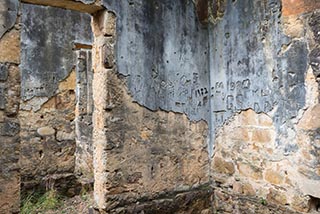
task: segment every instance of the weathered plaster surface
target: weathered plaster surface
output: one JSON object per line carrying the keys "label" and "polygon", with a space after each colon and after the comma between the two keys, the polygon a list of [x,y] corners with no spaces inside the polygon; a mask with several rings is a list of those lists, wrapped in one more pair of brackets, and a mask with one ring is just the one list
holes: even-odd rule
{"label": "weathered plaster surface", "polygon": [[117,35],[116,52],[118,72],[126,76],[129,90],[135,101],[152,110],[162,109],[166,111],[184,112],[193,120],[197,120],[208,118],[209,114],[209,98],[208,33],[207,28],[198,21],[194,2],[187,0],[172,1],[168,0],[158,1],[137,1],[104,1],[104,5],[115,12],[117,16]]}
{"label": "weathered plaster surface", "polygon": [[[85,182],[92,182],[92,158],[90,128],[92,124],[90,113],[93,106],[89,99],[92,95],[91,87],[92,77],[90,50],[82,50],[89,55],[81,58],[78,54],[82,47],[91,48],[93,38],[91,26],[91,16],[80,12],[50,7],[22,3],[22,10],[21,57],[21,103],[19,116],[21,124],[21,154],[20,158],[22,179],[22,187],[23,191],[38,187],[43,190],[49,184],[62,191],[67,191],[68,196],[76,193],[75,184],[76,176],[80,176],[87,172],[91,178]],[[86,158],[84,161],[80,157]]]}
{"label": "weathered plaster surface", "polygon": [[[211,66],[211,110],[213,114],[211,118],[212,127],[216,128],[223,125],[228,119],[237,112],[247,109],[252,109],[258,113],[263,112],[267,113],[272,111],[273,119],[278,129],[279,137],[287,137],[287,127],[292,127],[290,120],[298,116],[298,111],[304,107],[306,98],[305,79],[308,62],[308,56],[307,43],[306,39],[295,40],[288,37],[282,32],[281,15],[281,2],[272,0],[266,2],[264,1],[256,1],[236,2],[228,1],[223,19],[213,26],[211,30],[210,50],[212,51]],[[285,150],[291,150],[290,145]],[[277,144],[281,144],[280,138]]]}
{"label": "weathered plaster surface", "polygon": [[22,80],[21,84],[22,90],[22,100],[26,101],[36,97],[44,97],[49,98],[55,95],[59,82],[67,77],[75,64],[75,56],[73,50],[73,43],[91,44],[92,40],[91,19],[89,15],[73,11],[50,7],[39,6],[27,4],[22,4],[22,20],[23,26],[21,34],[21,66]]}
{"label": "weathered plaster surface", "polygon": [[[76,173],[84,173],[92,178],[91,152],[94,148],[95,197],[98,207],[106,211],[135,213],[139,212],[160,213],[184,212],[211,213],[211,206],[217,211],[228,212],[267,213],[291,213],[286,206],[299,212],[307,212],[314,206],[313,199],[320,197],[318,191],[320,175],[319,158],[319,66],[319,13],[309,13],[320,6],[312,0],[269,0],[245,1],[222,0],[216,1],[196,0],[158,1],[148,0],[114,1],[104,0],[103,5],[112,11],[96,12],[93,21],[95,34],[93,74],[90,68],[90,50],[73,50],[90,46],[92,39],[89,15],[57,8],[22,3],[21,63],[21,79],[22,99],[18,121],[16,117],[18,113],[20,92],[16,85],[20,82],[17,65],[19,61],[19,28],[11,29],[18,11],[1,8],[16,8],[17,1],[5,1],[0,4],[0,23],[4,23],[0,31],[0,47],[7,50],[6,54],[0,54],[0,117],[0,134],[5,143],[1,152],[11,152],[18,147],[20,127],[21,144],[22,178],[26,189],[43,182],[54,186],[53,182],[68,186],[74,179],[75,160],[73,155],[76,151]],[[93,0],[67,1],[25,0],[30,3],[66,8],[89,13],[93,13],[102,8]],[[16,168],[17,155],[10,160],[1,154],[0,162],[6,167],[13,162],[13,167],[0,178],[10,182],[8,191],[17,201],[19,178]],[[270,203],[269,207],[261,206],[259,196]],[[90,100],[92,86],[94,100]],[[77,190],[71,189],[68,193],[73,194]],[[94,139],[91,146],[91,133]],[[93,87],[90,82],[93,75]],[[92,102],[96,105],[93,111]]]}
{"label": "weathered plaster surface", "polygon": [[[305,154],[311,153],[317,134],[315,130],[301,131],[298,125],[300,118],[311,118],[303,113],[308,107],[313,108],[316,103],[314,85],[318,76],[318,59],[317,44],[310,55],[310,62],[313,68],[315,79],[308,68],[309,42],[305,17],[288,17],[288,13],[282,13],[282,5],[289,12],[289,5],[279,0],[255,1],[223,1],[209,2],[208,17],[209,23],[206,27],[206,13],[200,13],[195,6],[200,7],[206,1],[178,1],[172,2],[164,1],[144,1],[116,2],[104,1],[104,5],[115,12],[117,16],[116,63],[118,73],[124,76],[125,83],[133,100],[142,106],[154,110],[172,111],[176,113],[184,113],[192,120],[206,120],[210,127],[210,142],[208,147],[213,166],[208,174],[215,176],[212,182],[222,183],[227,190],[231,185],[236,194],[248,196],[261,196],[280,206],[290,205],[293,210],[304,211],[310,209],[308,205],[309,195],[317,197],[310,189],[318,175],[309,171],[313,167],[318,167],[315,155],[306,158]],[[310,20],[311,31],[317,32],[317,15],[315,12]],[[230,184],[223,179],[237,180],[238,175],[245,180]],[[300,170],[295,170],[295,166],[305,159],[311,159],[300,166]],[[284,191],[280,191],[272,185],[286,189],[292,195],[287,195]],[[236,125],[232,122],[240,115],[241,119]],[[313,10],[308,6],[303,13]],[[258,199],[252,203],[253,210]],[[302,12],[291,12],[296,16]],[[288,172],[283,168],[290,165]],[[259,212],[263,212],[263,208],[257,208]],[[116,111],[110,108],[111,115]],[[290,175],[297,179],[289,180]],[[115,157],[107,152],[110,158]],[[221,190],[219,185],[216,194]],[[141,151],[138,147],[133,151]],[[213,151],[214,143],[217,148]],[[222,181],[218,175],[222,174]]]}

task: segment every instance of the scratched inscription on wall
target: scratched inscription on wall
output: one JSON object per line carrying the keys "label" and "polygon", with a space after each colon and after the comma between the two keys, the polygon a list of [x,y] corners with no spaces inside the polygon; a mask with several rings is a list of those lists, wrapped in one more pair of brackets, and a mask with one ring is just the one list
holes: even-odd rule
{"label": "scratched inscription on wall", "polygon": [[137,102],[150,109],[155,110],[160,109],[168,111],[182,112],[187,114],[190,119],[197,120],[207,118],[209,113],[209,102],[210,98],[209,89],[208,42],[208,32],[206,27],[202,26],[197,17],[194,3],[190,0],[179,0],[175,1],[169,0],[132,0],[130,1],[103,1],[106,7],[115,11],[119,17],[117,25],[117,65],[119,73],[127,76],[128,87],[132,96]]}
{"label": "scratched inscription on wall", "polygon": [[[214,30],[210,31],[211,56],[210,81],[211,112],[212,112],[211,122],[214,132],[232,116],[237,112],[251,108],[258,113],[263,112],[267,113],[274,109],[275,106],[281,106],[274,112],[274,117],[275,125],[279,127],[286,123],[290,123],[290,119],[297,116],[299,110],[304,106],[305,98],[304,78],[307,68],[307,50],[306,41],[293,41],[281,32],[281,1],[276,0],[260,1],[246,1],[236,2],[228,1],[224,18],[214,26]],[[280,49],[288,44],[291,44],[290,48],[284,52]],[[258,11],[254,8],[262,8]]]}

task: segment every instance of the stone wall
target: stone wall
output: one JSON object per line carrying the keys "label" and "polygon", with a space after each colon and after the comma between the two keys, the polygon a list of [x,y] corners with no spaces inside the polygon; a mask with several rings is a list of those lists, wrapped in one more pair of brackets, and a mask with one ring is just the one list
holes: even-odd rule
{"label": "stone wall", "polygon": [[[176,114],[183,113],[191,120],[206,120],[210,130],[207,137],[210,168],[206,173],[213,178],[208,181],[214,186],[213,207],[216,212],[243,212],[248,208],[251,213],[268,213],[306,212],[316,208],[318,203],[317,186],[318,174],[314,169],[318,168],[317,150],[318,106],[318,68],[317,33],[317,10],[318,4],[310,1],[298,1],[294,2],[273,0],[263,1],[197,1],[195,5],[190,1],[147,1],[113,2],[105,1],[104,5],[117,15],[117,31],[116,50],[117,74],[113,74],[115,69],[105,70],[101,77],[105,76],[104,82],[107,101],[100,100],[98,105],[104,101],[106,114],[102,108],[99,114],[108,120],[98,123],[105,129],[96,151],[105,150],[96,154],[96,163],[103,162],[103,167],[96,178],[101,184],[95,187],[98,191],[97,200],[100,207],[105,209],[121,207],[140,200],[129,194],[130,188],[118,188],[120,183],[113,183],[110,188],[109,178],[119,172],[109,167],[115,163],[121,163],[119,176],[124,182],[127,173],[129,176],[136,165],[140,166],[140,159],[131,161],[130,168],[125,167],[126,158],[121,162],[118,157],[130,155],[132,150],[138,157],[143,147],[130,147],[129,151],[125,151],[128,133],[137,146],[140,141],[136,135],[141,123],[143,128],[147,122],[141,121],[131,113],[129,119],[123,118],[130,110],[127,103],[130,99],[140,107],[155,111],[153,115],[159,114],[163,110]],[[161,138],[151,138],[150,146],[162,141],[161,148],[167,148],[162,139],[167,139],[160,134]],[[161,192],[161,189],[147,189],[149,181],[142,184],[148,192]],[[109,198],[113,193],[113,186],[117,187],[117,197]],[[149,128],[148,133],[159,133],[161,126],[154,130]],[[170,140],[170,125],[166,125],[166,135]],[[171,174],[171,179],[178,183],[179,178]],[[169,173],[165,173],[157,182],[160,183]],[[112,82],[117,82],[116,86],[108,87]],[[131,124],[130,118],[134,118],[134,128]],[[206,8],[208,12],[201,12],[201,8]],[[145,112],[141,118],[149,117]],[[190,141],[184,141],[186,147]],[[140,191],[136,186],[133,191]],[[169,144],[170,149],[176,147]],[[112,156],[113,150],[118,152]],[[150,200],[158,198],[146,197]],[[188,173],[181,175],[186,178]],[[121,128],[114,124],[121,124]]]}
{"label": "stone wall", "polygon": [[0,86],[0,213],[19,213],[20,185],[19,161],[20,147],[20,141],[19,137],[20,127],[18,116],[19,103],[20,97],[20,71],[19,73],[20,55],[20,29],[18,13],[19,1],[10,0],[0,1]]}
{"label": "stone wall", "polygon": [[[209,212],[211,206],[210,202],[212,193],[209,182],[209,160],[207,144],[208,136],[208,124],[204,121],[192,122],[186,115],[173,112],[177,109],[182,112],[190,112],[190,117],[199,118],[208,113],[201,108],[209,103],[201,98],[190,99],[192,89],[202,82],[207,83],[208,79],[203,75],[207,74],[205,58],[201,58],[197,53],[205,57],[205,52],[207,35],[195,18],[194,4],[186,5],[186,1],[166,1],[162,2],[146,1],[141,5],[137,1],[132,3],[126,2],[109,5],[114,12],[106,12],[98,15],[94,20],[96,24],[94,29],[95,35],[94,79],[93,88],[95,106],[94,121],[94,141],[95,199],[100,210],[109,213],[137,213],[141,212],[152,213],[175,213],[179,212],[192,213]],[[156,16],[161,15],[168,16],[166,20],[158,20]],[[116,50],[116,65],[110,56],[115,55],[112,49]],[[185,22],[181,14],[186,17],[190,17],[190,22]],[[117,23],[117,35],[114,28]],[[114,15],[118,17],[116,24]],[[187,72],[193,68],[193,73]],[[179,13],[172,12],[179,9]],[[197,34],[198,30],[204,34]],[[174,38],[175,33],[180,35]],[[193,50],[198,46],[197,51]]]}
{"label": "stone wall", "polygon": [[164,0],[96,1],[90,0],[72,1],[25,0],[21,4],[21,17],[18,16],[18,1],[6,0],[0,3],[0,47],[2,51],[0,55],[0,121],[1,152],[0,161],[0,212],[15,213],[19,210],[20,182],[22,193],[37,188],[55,188],[70,196],[78,192],[78,183],[94,183],[95,207],[102,213],[303,213],[320,210],[319,128],[320,70],[319,3],[311,0],[262,0],[250,1]]}
{"label": "stone wall", "polygon": [[[318,143],[319,113],[317,113],[319,92],[317,81],[317,55],[315,49],[317,48],[316,33],[318,28],[316,18],[318,12],[312,12],[320,6],[306,1],[298,1],[294,4],[286,2],[271,1],[267,4],[257,1],[243,5],[238,2],[226,4],[224,16],[212,30],[217,30],[212,39],[216,40],[214,47],[218,47],[217,54],[221,55],[226,61],[222,62],[213,60],[216,69],[227,82],[227,91],[231,89],[230,80],[235,80],[243,74],[249,81],[252,77],[254,82],[248,89],[236,89],[235,95],[226,98],[227,111],[237,109],[238,104],[244,105],[244,111],[238,111],[230,118],[218,122],[222,127],[218,128],[212,165],[213,179],[216,184],[216,203],[218,212],[231,212],[236,208],[241,210],[243,198],[250,199],[245,206],[252,207],[257,207],[253,204],[264,204],[283,208],[276,208],[278,213],[285,213],[290,212],[281,209],[288,208],[297,212],[310,212],[319,209],[319,176]],[[248,213],[277,213],[274,211],[268,211],[256,210],[252,208]],[[237,96],[245,97],[244,101]]]}
{"label": "stone wall", "polygon": [[[85,98],[91,95],[86,93],[91,86],[86,84],[92,80],[87,78],[86,63],[91,68],[91,57],[85,57],[84,61],[77,53],[84,47],[90,47],[92,43],[91,19],[90,15],[71,10],[27,4],[23,3],[21,12],[23,28],[21,34],[21,78],[22,97],[19,116],[21,127],[21,151],[20,160],[22,184],[22,190],[28,190],[36,187],[41,189],[54,187],[68,192],[68,194],[75,194],[76,177],[82,174],[81,162],[92,160],[90,141],[82,142],[81,133],[75,132],[75,128],[81,126],[89,132],[91,123],[82,125],[80,119],[84,115],[80,106],[90,105]],[[85,160],[78,160],[79,164],[75,162],[76,158],[75,153],[76,149],[78,154],[89,153],[89,158]],[[81,142],[89,144],[87,151],[82,149]],[[87,171],[93,170],[91,166]],[[79,165],[76,170],[75,165]]]}

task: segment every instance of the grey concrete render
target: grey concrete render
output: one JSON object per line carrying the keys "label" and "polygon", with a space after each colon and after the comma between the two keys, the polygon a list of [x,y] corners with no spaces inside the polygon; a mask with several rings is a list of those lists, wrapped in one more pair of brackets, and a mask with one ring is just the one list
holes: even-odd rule
{"label": "grey concrete render", "polygon": [[[304,83],[307,69],[307,54],[308,56],[307,43],[305,40],[292,40],[285,35],[281,30],[281,1],[275,0],[269,0],[267,4],[263,1],[253,1],[248,0],[240,2],[234,3],[229,0],[223,19],[210,29],[210,47],[211,55],[210,59],[211,111],[212,112],[211,123],[214,130],[221,125],[236,113],[242,110],[251,109],[258,113],[267,113],[275,109],[273,119],[278,130],[279,137],[286,137],[287,128],[293,127],[290,119],[297,117],[299,109],[304,108],[306,92]],[[286,45],[287,49],[281,50]],[[262,8],[258,12],[256,8]]]}
{"label": "grey concrete render", "polygon": [[75,54],[73,50],[73,43],[91,44],[93,40],[91,26],[91,19],[90,15],[74,11],[51,7],[40,6],[28,4],[22,4],[22,23],[23,25],[21,35],[21,74],[22,80],[21,85],[22,90],[21,95],[23,100],[28,100],[34,97],[52,97],[57,91],[59,82],[67,77],[70,73],[75,64]]}
{"label": "grey concrete render", "polygon": [[2,0],[0,3],[0,38],[10,29],[13,27],[16,21],[18,13],[19,0]]}
{"label": "grey concrete render", "polygon": [[[191,0],[168,1],[170,0],[154,1],[149,0],[113,1],[104,0],[105,7],[115,12],[118,18],[117,47],[117,60],[118,72],[126,76],[129,90],[133,98],[140,104],[152,110],[159,109],[184,113],[192,120],[205,120],[209,122],[213,140],[217,128],[221,126],[231,117],[242,110],[252,109],[259,113],[267,113],[276,109],[273,119],[278,129],[279,137],[286,137],[286,127],[292,127],[291,119],[297,116],[299,110],[304,107],[306,90],[304,83],[307,66],[307,45],[305,40],[292,41],[280,30],[281,0],[255,1],[246,0],[235,2],[228,0],[223,19],[215,24],[210,24],[208,28],[201,25],[197,19],[195,7]],[[288,49],[281,52],[282,45],[288,45]],[[211,141],[209,150],[212,151],[213,143]],[[291,146],[287,145],[286,151],[290,150]]]}
{"label": "grey concrete render", "polygon": [[208,32],[205,26],[202,26],[197,19],[195,7],[192,1],[186,0],[179,0],[175,1],[167,0],[158,1],[152,0],[145,1],[137,0],[131,1],[104,1],[106,8],[113,10],[117,15],[117,62],[118,72],[127,76],[128,86],[132,96],[138,103],[152,110],[156,110],[161,109],[167,111],[172,111],[185,113],[193,120],[199,120],[209,117],[209,95]]}

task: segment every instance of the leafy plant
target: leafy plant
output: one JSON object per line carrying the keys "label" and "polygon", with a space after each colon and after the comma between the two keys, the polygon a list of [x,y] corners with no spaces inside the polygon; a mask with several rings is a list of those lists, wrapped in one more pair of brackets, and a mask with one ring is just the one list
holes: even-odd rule
{"label": "leafy plant", "polygon": [[260,198],[260,203],[265,206],[268,204],[266,199],[262,198]]}

